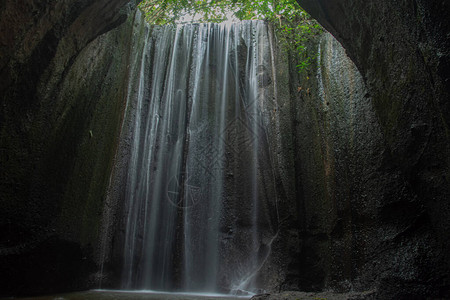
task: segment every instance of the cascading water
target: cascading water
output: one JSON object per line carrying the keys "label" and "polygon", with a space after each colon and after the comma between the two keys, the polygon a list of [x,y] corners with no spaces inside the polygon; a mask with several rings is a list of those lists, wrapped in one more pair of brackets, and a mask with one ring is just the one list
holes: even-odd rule
{"label": "cascading water", "polygon": [[272,101],[274,80],[269,29],[263,21],[250,21],[233,24],[198,24],[158,27],[146,27],[146,38],[137,69],[141,71],[128,100],[128,109],[134,109],[134,127],[127,181],[125,210],[126,216],[123,274],[122,282],[125,289],[145,289],[169,291],[228,292],[239,290],[251,290],[257,287],[257,272],[269,254],[271,243],[277,231],[277,198],[266,127],[269,121],[263,109],[266,101]]}

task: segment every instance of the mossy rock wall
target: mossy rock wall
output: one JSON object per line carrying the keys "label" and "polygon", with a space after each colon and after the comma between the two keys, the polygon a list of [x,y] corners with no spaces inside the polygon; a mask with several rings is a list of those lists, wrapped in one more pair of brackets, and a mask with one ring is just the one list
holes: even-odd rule
{"label": "mossy rock wall", "polygon": [[[298,2],[316,18],[339,40],[362,74],[374,103],[374,108],[386,140],[386,155],[414,192],[418,209],[423,206],[442,246],[443,253],[450,253],[449,234],[450,206],[447,200],[450,192],[449,173],[449,111],[450,76],[448,70],[450,63],[450,38],[448,34],[450,27],[450,20],[446,17],[450,12],[450,4],[444,1],[368,1],[341,0],[332,2],[322,1],[299,0]],[[449,257],[445,256],[446,262],[450,261]]]}
{"label": "mossy rock wall", "polygon": [[[291,272],[286,281],[286,289],[317,290],[330,289],[342,292],[375,290],[382,299],[391,297],[381,289],[395,277],[396,286],[390,291],[394,296],[407,297],[415,295],[436,295],[445,289],[440,279],[444,271],[438,238],[433,233],[433,229],[416,193],[393,161],[389,149],[388,138],[383,131],[382,123],[377,115],[376,104],[356,67],[346,55],[341,45],[329,34],[325,34],[315,46],[319,55],[317,60],[309,71],[298,74],[295,70],[291,70],[291,86],[296,157],[297,204],[300,208],[298,218],[299,225],[298,250],[291,257]],[[408,290],[404,289],[401,285],[408,285]]]}
{"label": "mossy rock wall", "polygon": [[[443,297],[449,294],[450,245],[449,232],[450,208],[448,197],[450,193],[449,168],[450,147],[448,129],[450,80],[448,70],[450,59],[449,20],[446,16],[450,13],[449,3],[442,1],[356,1],[350,0],[328,1],[298,0],[300,4],[341,42],[347,53],[357,66],[367,87],[367,94],[374,117],[367,121],[376,120],[377,131],[370,129],[365,135],[381,134],[381,145],[375,137],[364,142],[378,147],[355,152],[350,144],[344,152],[334,153],[333,163],[335,178],[332,182],[337,191],[342,190],[340,198],[349,207],[336,216],[340,223],[347,224],[344,231],[351,243],[362,243],[358,250],[347,251],[348,263],[343,265],[352,278],[362,277],[362,282],[369,283],[380,292],[379,298]],[[361,159],[368,150],[379,154],[371,160],[370,166]],[[363,173],[351,171],[356,163],[366,167]],[[358,210],[361,205],[372,212],[363,217]],[[375,232],[360,231],[371,223]],[[360,127],[364,119],[353,118],[355,124]],[[337,126],[327,128],[335,136]],[[348,159],[339,161],[342,153],[347,153]],[[343,192],[343,186],[349,186],[348,197]],[[373,250],[360,256],[366,246]],[[347,172],[339,171],[338,166],[349,168]],[[355,281],[350,281],[349,286],[355,287]],[[337,262],[330,261],[331,267]],[[372,177],[366,178],[372,172]]]}

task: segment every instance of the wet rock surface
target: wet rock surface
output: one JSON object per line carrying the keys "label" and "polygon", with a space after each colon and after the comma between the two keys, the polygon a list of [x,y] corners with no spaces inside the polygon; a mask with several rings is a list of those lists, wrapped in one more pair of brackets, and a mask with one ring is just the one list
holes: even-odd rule
{"label": "wet rock surface", "polygon": [[[447,68],[449,60],[449,19],[442,16],[449,14],[449,3],[442,1],[368,1],[362,2],[349,0],[333,1],[315,1],[303,0],[298,2],[323,24],[342,44],[360,71],[367,86],[367,100],[358,102],[371,102],[374,108],[369,108],[374,114],[369,120],[357,110],[349,110],[357,127],[368,121],[376,126],[366,128],[358,139],[354,139],[355,146],[361,140],[374,146],[361,148],[346,160],[341,160],[342,154],[352,149],[339,143],[339,153],[334,153],[336,179],[332,181],[339,194],[335,194],[335,199],[344,204],[337,216],[331,240],[342,240],[330,250],[340,254],[340,270],[348,273],[344,277],[361,279],[350,281],[349,287],[357,282],[379,287],[381,298],[401,298],[449,295],[449,222],[450,208],[448,200],[449,190],[449,139],[448,135],[449,97],[449,73],[441,68]],[[354,163],[366,166],[361,171],[346,178],[337,168],[352,169]],[[339,281],[338,277],[326,277],[330,285]],[[338,250],[341,246],[349,243],[353,245],[344,252]],[[354,189],[355,184],[361,188]]]}
{"label": "wet rock surface", "polygon": [[282,292],[278,293],[257,295],[252,297],[251,300],[325,300],[329,299],[342,300],[366,300],[377,299],[375,291],[355,292],[342,293],[326,292],[315,293],[311,292],[310,293],[304,292],[295,292],[292,291],[288,292]]}
{"label": "wet rock surface", "polygon": [[[292,93],[297,97],[292,106],[296,155],[297,204],[300,208],[297,218],[298,230],[290,229],[291,252],[287,256],[291,259],[283,288],[288,290],[319,291],[325,288],[340,292],[355,290],[378,290],[377,297],[386,298],[423,296],[444,293],[445,285],[441,280],[447,270],[442,261],[439,243],[417,194],[390,157],[385,135],[376,114],[374,103],[362,78],[355,66],[346,56],[342,46],[327,33],[318,44],[319,56],[315,70],[299,76],[297,85]],[[429,269],[430,263],[435,269]]]}

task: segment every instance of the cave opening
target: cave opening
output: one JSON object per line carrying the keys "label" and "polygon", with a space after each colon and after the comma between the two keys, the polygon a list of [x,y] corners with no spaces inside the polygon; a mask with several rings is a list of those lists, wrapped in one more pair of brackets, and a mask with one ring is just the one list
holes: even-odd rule
{"label": "cave opening", "polygon": [[[293,16],[273,3],[295,5],[290,1],[144,1],[139,6],[152,5],[147,13],[135,10],[139,1],[120,0],[64,1],[25,1],[3,0],[0,9],[0,296],[34,296],[92,289],[152,289],[219,292],[223,294],[272,293],[257,297],[267,299],[314,297],[322,298],[395,299],[449,298],[450,292],[450,221],[449,74],[450,48],[449,1],[400,1],[306,0],[297,1],[331,33],[327,33],[303,13]],[[227,11],[203,6],[205,14],[184,15],[190,5],[230,3],[247,25],[207,25],[207,20],[218,22],[229,18]],[[91,291],[86,293],[60,296],[68,299],[162,297],[154,295]],[[124,201],[131,194],[148,194],[164,201],[158,206],[138,200]],[[163,218],[142,232],[146,218],[128,218],[129,213]],[[154,240],[152,254],[141,255],[142,245]],[[207,193],[220,202],[221,207],[200,201]],[[123,274],[130,264],[133,276],[126,285]],[[234,211],[216,218],[211,211]],[[189,241],[202,247],[187,252]],[[151,151],[134,151],[136,143]],[[158,277],[152,287],[141,283]],[[192,213],[197,204],[204,203],[198,214]],[[161,250],[172,254],[170,258],[157,254]],[[141,267],[151,261],[155,270]],[[208,92],[194,94],[203,85]],[[165,295],[174,298],[197,296]]]}

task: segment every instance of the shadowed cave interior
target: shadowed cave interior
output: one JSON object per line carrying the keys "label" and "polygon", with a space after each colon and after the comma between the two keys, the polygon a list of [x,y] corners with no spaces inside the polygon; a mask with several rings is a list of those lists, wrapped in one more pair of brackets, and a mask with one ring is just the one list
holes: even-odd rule
{"label": "shadowed cave interior", "polygon": [[[262,21],[245,21],[235,24],[193,24],[173,26],[149,26],[136,6],[138,1],[116,0],[16,1],[4,0],[0,2],[0,296],[39,296],[97,289],[202,292],[267,299],[319,297],[341,299],[429,299],[450,297],[449,107],[450,3],[433,0],[388,1],[322,0],[298,0],[299,4],[326,29],[307,43],[308,54],[315,57],[308,69],[298,72],[299,59],[284,45],[273,24]],[[65,296],[69,299],[97,299],[96,291]],[[107,297],[141,297],[111,294]]]}

